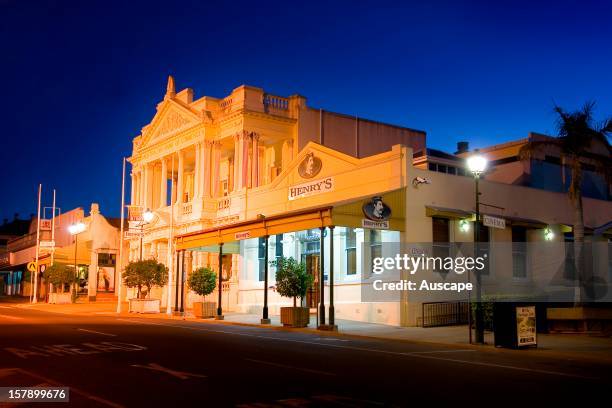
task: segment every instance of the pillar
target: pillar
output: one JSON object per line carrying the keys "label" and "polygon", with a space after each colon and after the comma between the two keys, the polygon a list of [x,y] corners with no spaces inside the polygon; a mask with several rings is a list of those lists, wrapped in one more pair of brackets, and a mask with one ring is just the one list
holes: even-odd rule
{"label": "pillar", "polygon": [[177,251],[176,254],[176,260],[175,287],[175,302],[174,311],[178,313],[179,307],[179,276],[181,272],[181,267],[180,269],[181,262],[180,262],[182,254],[183,251]]}
{"label": "pillar", "polygon": [[224,319],[222,312],[222,270],[223,262],[222,264],[223,252],[223,243],[219,243],[218,266],[218,301],[217,314],[215,319],[220,320]]}
{"label": "pillar", "polygon": [[324,255],[325,251],[324,244],[325,240],[324,239],[325,227],[320,227],[320,289],[319,316],[319,326],[325,326],[325,316],[324,293]]}
{"label": "pillar", "polygon": [[145,198],[144,200],[145,194],[145,182],[144,175],[145,173],[144,169],[144,164],[141,168],[139,176],[139,205],[144,207],[145,203]]}
{"label": "pillar", "polygon": [[237,191],[239,188],[239,166],[240,148],[240,144],[241,134],[239,133],[234,136],[234,151],[233,166],[233,170],[232,191]]}
{"label": "pillar", "polygon": [[208,198],[211,196],[210,181],[211,183],[211,151],[212,143],[209,141],[204,141],[204,152],[203,169],[202,173],[203,177],[203,197]]}
{"label": "pillar", "polygon": [[177,192],[176,203],[183,203],[184,180],[184,151],[178,151],[178,171],[177,188]]}
{"label": "pillar", "polygon": [[329,325],[331,326],[332,330],[336,329],[335,324],[335,319],[334,296],[334,234],[334,226],[329,226],[330,250],[330,258],[329,262],[330,266],[329,275],[329,288]]}
{"label": "pillar", "polygon": [[220,174],[220,164],[221,150],[220,141],[215,141],[213,145],[213,197],[219,197],[220,178],[219,180]]}
{"label": "pillar", "polygon": [[248,170],[249,160],[249,136],[245,133],[243,133],[241,139],[241,144],[240,167],[241,171],[240,178],[240,189],[248,187],[248,178],[249,174]]}
{"label": "pillar", "polygon": [[136,190],[135,181],[135,173],[132,171],[130,174],[131,181],[130,185],[131,185],[130,199],[130,203],[133,205],[135,202],[135,194]]}
{"label": "pillar", "polygon": [[267,234],[264,238],[265,242],[265,247],[264,264],[265,262],[264,271],[264,298],[263,315],[261,320],[261,324],[270,324],[271,322],[268,315],[268,274],[269,260],[268,262],[269,256],[269,237]]}
{"label": "pillar", "polygon": [[252,187],[259,187],[259,135],[255,133],[252,136],[252,168],[251,172],[252,182]]}
{"label": "pillar", "polygon": [[144,172],[145,172],[144,177],[144,205],[143,203],[145,209],[150,208],[152,205],[151,201],[152,197],[151,184],[152,186],[152,168],[150,164],[146,164]]}
{"label": "pillar", "polygon": [[161,160],[160,192],[160,203],[159,207],[162,208],[166,206],[167,204],[167,161],[164,157]]}
{"label": "pillar", "polygon": [[200,194],[201,165],[201,143],[197,143],[195,146],[195,158],[194,173],[194,177],[193,198],[199,198],[201,193]]}

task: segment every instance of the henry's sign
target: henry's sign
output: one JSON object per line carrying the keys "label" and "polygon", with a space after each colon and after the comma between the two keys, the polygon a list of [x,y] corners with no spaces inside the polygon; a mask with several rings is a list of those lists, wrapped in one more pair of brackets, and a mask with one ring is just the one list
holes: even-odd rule
{"label": "henry's sign", "polygon": [[305,197],[324,193],[328,192],[333,191],[334,187],[334,181],[333,177],[329,177],[324,179],[320,180],[313,181],[295,186],[289,187],[288,192],[288,199],[293,200]]}
{"label": "henry's sign", "polygon": [[491,216],[487,215],[483,215],[482,217],[483,223],[484,226],[501,229],[505,229],[506,225],[505,223],[505,219]]}

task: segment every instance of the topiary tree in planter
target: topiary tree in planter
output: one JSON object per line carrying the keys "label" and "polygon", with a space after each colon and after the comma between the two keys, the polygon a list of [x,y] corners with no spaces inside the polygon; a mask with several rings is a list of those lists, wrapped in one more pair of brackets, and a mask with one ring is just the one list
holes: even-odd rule
{"label": "topiary tree in planter", "polygon": [[[211,269],[207,267],[205,268],[199,268],[193,271],[188,277],[187,284],[192,291],[201,296],[206,296],[213,292],[217,283],[217,274]],[[194,315],[197,317],[214,317],[216,304],[215,302],[209,302],[206,301],[202,302],[193,302]]]}
{"label": "topiary tree in planter", "polygon": [[[126,286],[132,288],[137,288],[137,297],[134,299],[130,299],[130,311],[142,313],[159,313],[160,299],[150,299],[151,288],[156,286],[160,287],[166,285],[168,278],[168,269],[165,265],[154,260],[143,260],[139,261],[131,262],[126,266],[123,276],[123,280]],[[143,287],[146,287],[146,293],[143,293]]]}
{"label": "topiary tree in planter", "polygon": [[281,257],[271,263],[276,267],[276,291],[283,297],[293,298],[293,307],[281,307],[281,324],[294,327],[306,327],[309,322],[309,309],[304,307],[297,307],[297,298],[303,299],[312,284],[312,276],[306,272],[306,265],[302,262],[298,262],[292,257],[287,258]]}
{"label": "topiary tree in planter", "polygon": [[65,286],[68,284],[74,284],[76,280],[75,272],[64,264],[59,263],[55,263],[48,267],[45,272],[46,281],[54,285],[55,293],[50,293],[49,299],[49,303],[70,303],[76,300],[70,293],[65,291]]}

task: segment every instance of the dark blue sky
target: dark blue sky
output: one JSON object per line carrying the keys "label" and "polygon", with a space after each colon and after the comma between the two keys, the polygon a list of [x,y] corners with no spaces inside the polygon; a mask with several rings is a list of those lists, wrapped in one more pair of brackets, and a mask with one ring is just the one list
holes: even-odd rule
{"label": "dark blue sky", "polygon": [[43,182],[45,205],[51,205],[51,188],[58,190],[58,205],[65,210],[99,201],[103,214],[118,215],[120,208],[121,158],[131,153],[131,140],[151,118],[164,92],[167,73],[175,74],[177,88],[192,87],[197,96],[208,95],[222,97],[244,82],[283,96],[300,92],[312,106],[425,130],[429,146],[454,151],[456,140],[469,140],[474,147],[525,137],[528,131],[555,133],[553,102],[572,110],[590,99],[597,101],[597,117],[612,115],[612,6],[610,1],[503,1],[459,2],[420,1],[399,3],[381,1],[271,2],[177,2],[45,1],[0,0],[0,114],[2,119],[0,161],[4,173],[0,207],[0,217],[12,217],[16,211],[25,216],[35,211],[37,183]]}

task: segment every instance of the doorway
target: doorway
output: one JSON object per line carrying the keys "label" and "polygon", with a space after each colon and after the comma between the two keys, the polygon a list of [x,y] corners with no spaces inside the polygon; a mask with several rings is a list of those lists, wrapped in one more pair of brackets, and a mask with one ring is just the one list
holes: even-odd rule
{"label": "doorway", "polygon": [[309,275],[312,276],[312,282],[313,282],[306,295],[306,307],[312,308],[316,309],[319,302],[319,289],[320,267],[320,254],[302,254],[302,262],[304,262],[306,266],[306,270]]}

